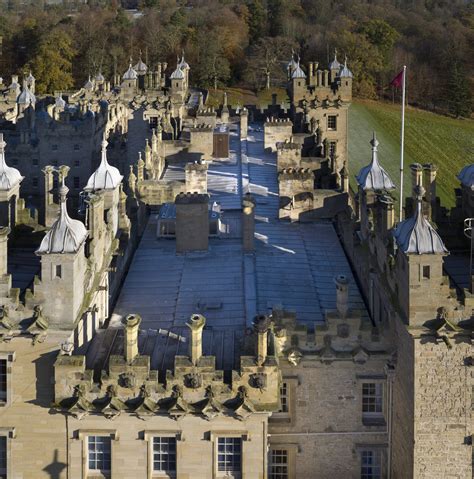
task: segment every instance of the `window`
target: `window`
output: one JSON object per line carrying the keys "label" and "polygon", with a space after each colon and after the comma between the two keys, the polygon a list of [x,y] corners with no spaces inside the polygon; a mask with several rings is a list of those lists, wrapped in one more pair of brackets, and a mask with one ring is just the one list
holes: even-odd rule
{"label": "window", "polygon": [[58,146],[57,144],[53,144],[52,147],[52,151],[56,151],[58,150]]}
{"label": "window", "polygon": [[288,413],[289,411],[289,390],[287,382],[283,382],[280,388],[280,396],[281,408],[278,412],[284,413]]}
{"label": "window", "polygon": [[153,437],[153,470],[170,474],[176,474],[176,437]]}
{"label": "window", "polygon": [[0,359],[0,403],[6,403],[7,401],[7,360],[5,359]]}
{"label": "window", "polygon": [[62,276],[62,266],[60,265],[56,265],[55,268],[55,277],[57,278],[61,278]]}
{"label": "window", "polygon": [[88,436],[88,467],[89,471],[92,471],[104,473],[109,473],[111,469],[111,440],[110,436]]}
{"label": "window", "polygon": [[335,159],[336,151],[336,143],[335,141],[331,141],[329,144],[329,157],[333,159],[334,157]]}
{"label": "window", "polygon": [[81,147],[77,144],[73,144],[75,145],[73,147],[75,151],[78,151],[80,148]]}
{"label": "window", "polygon": [[33,187],[38,187],[39,181],[38,182],[38,177],[33,177],[32,182]]}
{"label": "window", "polygon": [[329,115],[328,118],[327,124],[328,130],[337,130],[337,117],[334,115]]}
{"label": "window", "polygon": [[75,167],[79,167],[80,166],[80,162],[79,159],[75,159],[74,161],[74,165]]}
{"label": "window", "polygon": [[423,278],[425,279],[429,279],[430,277],[430,266],[423,266]]}
{"label": "window", "polygon": [[364,417],[379,417],[383,415],[383,383],[362,383],[362,411]]}
{"label": "window", "polygon": [[79,189],[80,187],[80,177],[75,176],[73,179],[73,184],[75,189]]}
{"label": "window", "polygon": [[361,479],[382,479],[382,450],[362,450],[361,453]]}
{"label": "window", "polygon": [[218,440],[218,448],[217,467],[218,473],[231,473],[226,475],[232,476],[233,473],[237,473],[240,475],[241,469],[242,439],[239,437],[220,437]]}
{"label": "window", "polygon": [[38,158],[33,158],[32,162],[33,166],[38,166],[39,162]]}
{"label": "window", "polygon": [[269,466],[269,479],[288,479],[289,477],[288,455],[288,451],[284,449],[275,449],[270,451]]}
{"label": "window", "polygon": [[5,436],[0,436],[0,479],[6,479],[7,477],[7,437]]}
{"label": "window", "polygon": [[52,165],[54,166],[58,166],[58,161],[59,160],[55,159],[53,160],[52,161]]}

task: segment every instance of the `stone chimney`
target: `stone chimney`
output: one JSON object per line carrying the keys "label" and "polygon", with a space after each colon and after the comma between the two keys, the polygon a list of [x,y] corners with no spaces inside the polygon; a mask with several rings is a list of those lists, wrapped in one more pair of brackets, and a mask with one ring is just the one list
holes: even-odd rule
{"label": "stone chimney", "polygon": [[429,163],[431,164],[423,164],[423,181],[424,187],[426,191],[425,198],[427,203],[429,207],[429,218],[431,219],[436,214],[433,214],[436,207],[436,179],[438,168],[436,165]]}
{"label": "stone chimney", "polygon": [[345,319],[349,309],[348,304],[348,286],[349,282],[348,278],[344,275],[339,275],[335,277],[336,291],[336,307],[339,314],[342,319]]}
{"label": "stone chimney", "polygon": [[189,323],[186,323],[190,329],[191,333],[189,344],[189,356],[191,361],[193,365],[197,365],[197,364],[202,356],[202,335],[206,320],[204,316],[197,314],[192,315]]}
{"label": "stone chimney", "polygon": [[186,192],[195,192],[203,194],[207,193],[207,177],[208,165],[204,160],[203,162],[187,163],[185,167],[185,174]]}
{"label": "stone chimney", "polygon": [[423,177],[422,179],[423,167],[418,163],[414,163],[410,165],[412,182],[412,191],[415,191],[416,186],[422,186],[423,184]]}
{"label": "stone chimney", "polygon": [[309,85],[311,85],[313,84],[314,70],[314,64],[313,62],[309,62],[308,67],[308,73]]}
{"label": "stone chimney", "polygon": [[240,113],[240,135],[241,139],[247,139],[248,131],[248,110],[244,107],[243,107]]}
{"label": "stone chimney", "polygon": [[257,349],[256,353],[257,357],[256,360],[258,366],[262,366],[265,362],[267,357],[268,345],[268,331],[270,324],[270,318],[265,315],[258,315],[254,320],[254,329],[257,335]]}
{"label": "stone chimney", "polygon": [[243,203],[242,226],[243,250],[247,253],[253,252],[255,249],[255,201],[251,194],[247,193],[244,198]]}
{"label": "stone chimney", "polygon": [[141,317],[136,314],[131,314],[126,317],[124,322],[125,326],[124,342],[125,360],[130,365],[139,354],[138,345],[138,338],[139,326],[141,322]]}
{"label": "stone chimney", "polygon": [[176,212],[176,253],[183,253],[197,251],[207,251],[209,240],[209,195],[205,194],[191,193],[181,193],[175,198]]}
{"label": "stone chimney", "polygon": [[392,198],[388,195],[383,194],[378,197],[380,213],[379,219],[380,223],[380,230],[381,234],[385,235],[393,228],[395,220],[394,209],[394,203]]}

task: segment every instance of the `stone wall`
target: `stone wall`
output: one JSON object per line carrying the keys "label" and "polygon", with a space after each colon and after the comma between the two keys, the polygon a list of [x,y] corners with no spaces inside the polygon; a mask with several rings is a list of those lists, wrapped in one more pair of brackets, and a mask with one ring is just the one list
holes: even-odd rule
{"label": "stone wall", "polygon": [[271,151],[276,151],[277,147],[277,143],[285,142],[285,140],[289,140],[291,138],[292,134],[293,123],[288,119],[276,119],[272,118],[267,120],[264,125],[264,149],[271,149]]}

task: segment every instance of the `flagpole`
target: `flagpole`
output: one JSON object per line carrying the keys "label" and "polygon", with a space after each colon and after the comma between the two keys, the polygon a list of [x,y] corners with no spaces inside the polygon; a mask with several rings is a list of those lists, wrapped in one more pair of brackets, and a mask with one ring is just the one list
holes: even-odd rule
{"label": "flagpole", "polygon": [[399,210],[399,221],[403,221],[403,205],[404,199],[403,195],[404,183],[404,144],[405,122],[405,100],[406,78],[406,65],[403,66],[402,89],[402,108],[401,131],[401,142],[400,165],[400,187]]}

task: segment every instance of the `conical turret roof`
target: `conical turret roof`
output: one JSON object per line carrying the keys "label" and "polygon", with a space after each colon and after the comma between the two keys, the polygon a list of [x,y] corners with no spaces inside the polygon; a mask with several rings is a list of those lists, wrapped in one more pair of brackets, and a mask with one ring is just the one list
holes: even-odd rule
{"label": "conical turret roof", "polygon": [[372,159],[370,164],[362,168],[356,178],[359,185],[363,190],[391,190],[395,189],[395,185],[388,174],[378,161],[378,146],[379,144],[374,131],[373,138],[370,142],[372,146]]}
{"label": "conical turret roof", "polygon": [[458,177],[462,185],[472,189],[474,189],[474,164],[472,164],[464,167],[459,174]]}
{"label": "conical turret roof", "polygon": [[60,198],[60,209],[59,216],[46,235],[43,239],[36,253],[40,255],[45,254],[60,254],[77,253],[87,237],[88,233],[84,225],[81,221],[72,219],[68,216],[66,201],[68,190],[64,183],[64,176],[59,190]]}
{"label": "conical turret roof", "polygon": [[407,254],[447,254],[448,252],[441,238],[431,224],[424,216],[422,212],[422,198],[424,194],[424,190],[421,186],[417,186],[415,191],[417,198],[414,216],[399,223],[393,234],[400,249]]}

